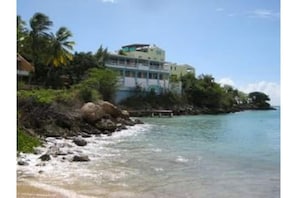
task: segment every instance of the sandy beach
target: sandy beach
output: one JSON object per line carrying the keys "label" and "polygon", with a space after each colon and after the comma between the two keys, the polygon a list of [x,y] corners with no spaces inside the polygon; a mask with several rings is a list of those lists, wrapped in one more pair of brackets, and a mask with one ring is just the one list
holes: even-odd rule
{"label": "sandy beach", "polygon": [[27,197],[34,198],[44,197],[49,198],[64,198],[65,196],[56,192],[49,191],[42,188],[36,187],[26,183],[22,182],[17,182],[17,189],[16,193],[18,198],[29,198]]}

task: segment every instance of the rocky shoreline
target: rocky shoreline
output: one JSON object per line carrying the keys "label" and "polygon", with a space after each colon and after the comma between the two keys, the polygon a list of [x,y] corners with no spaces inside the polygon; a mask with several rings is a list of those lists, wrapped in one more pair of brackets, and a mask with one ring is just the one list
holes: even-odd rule
{"label": "rocky shoreline", "polygon": [[[93,136],[110,135],[115,132],[127,129],[127,127],[133,126],[137,124],[144,124],[140,119],[131,119],[128,112],[120,109],[111,103],[104,101],[90,102],[83,104],[81,108],[77,106],[71,106],[57,103],[47,104],[39,104],[29,99],[27,100],[19,100],[18,103],[19,112],[18,119],[18,128],[20,128],[27,133],[39,137],[43,144],[44,145],[50,145],[46,148],[36,148],[33,153],[38,156],[38,161],[41,163],[37,163],[36,166],[45,166],[45,162],[49,161],[53,158],[60,158],[61,162],[66,160],[74,162],[90,161],[88,155],[81,153],[79,148],[88,145],[88,140],[86,139]],[[18,153],[18,165],[25,166],[29,164],[26,154]],[[58,141],[67,141],[67,143],[58,142]]]}

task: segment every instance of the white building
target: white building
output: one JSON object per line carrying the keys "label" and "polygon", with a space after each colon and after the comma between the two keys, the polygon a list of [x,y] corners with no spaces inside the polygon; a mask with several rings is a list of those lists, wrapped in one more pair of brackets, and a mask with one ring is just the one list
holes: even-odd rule
{"label": "white building", "polygon": [[105,63],[105,66],[119,72],[119,84],[120,88],[116,96],[116,103],[130,96],[140,89],[148,92],[153,90],[157,93],[161,93],[167,91],[169,88],[169,82],[170,68],[165,66],[165,51],[158,47],[154,45],[142,44],[133,44],[131,45],[127,45],[122,47],[121,52],[122,55],[116,54],[110,54],[108,59]]}

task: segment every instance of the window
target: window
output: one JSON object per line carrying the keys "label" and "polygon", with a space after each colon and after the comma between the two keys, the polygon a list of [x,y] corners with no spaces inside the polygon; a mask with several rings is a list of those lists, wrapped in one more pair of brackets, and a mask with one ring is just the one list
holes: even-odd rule
{"label": "window", "polygon": [[159,74],[159,79],[162,80],[163,80],[163,74]]}
{"label": "window", "polygon": [[141,78],[141,74],[142,76],[141,72],[137,72],[137,77],[140,78]]}
{"label": "window", "polygon": [[126,77],[130,77],[130,71],[126,71],[125,74]]}
{"label": "window", "polygon": [[149,73],[149,79],[152,79],[152,73]]}

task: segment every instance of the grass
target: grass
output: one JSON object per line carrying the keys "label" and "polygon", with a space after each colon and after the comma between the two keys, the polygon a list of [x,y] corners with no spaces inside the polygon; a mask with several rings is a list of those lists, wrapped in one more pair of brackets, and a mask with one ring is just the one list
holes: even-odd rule
{"label": "grass", "polygon": [[40,146],[41,144],[40,140],[38,138],[28,134],[22,130],[23,129],[18,128],[17,133],[17,151],[20,152],[27,153],[31,153],[33,152],[35,147]]}

